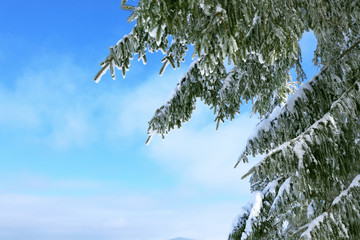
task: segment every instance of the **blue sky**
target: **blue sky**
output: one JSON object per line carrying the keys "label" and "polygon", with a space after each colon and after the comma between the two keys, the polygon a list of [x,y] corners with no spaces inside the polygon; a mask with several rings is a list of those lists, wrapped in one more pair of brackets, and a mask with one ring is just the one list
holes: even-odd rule
{"label": "blue sky", "polygon": [[[242,113],[235,121],[223,124],[216,132],[211,111],[199,103],[191,121],[180,130],[175,130],[166,137],[165,141],[156,135],[149,147],[145,145],[147,124],[155,110],[167,100],[179,77],[191,63],[191,58],[177,71],[168,68],[162,77],[158,76],[161,54],[148,55],[148,64],[144,66],[141,62],[133,61],[125,80],[120,77],[114,82],[107,73],[98,85],[91,80],[100,68],[99,63],[107,56],[108,48],[130,31],[133,25],[125,21],[129,13],[120,9],[120,0],[86,1],[42,1],[2,0],[0,4],[0,216],[0,239],[15,240],[26,239],[47,240],[98,239],[157,240],[184,237],[199,240],[226,239],[232,222],[240,208],[250,199],[248,180],[240,180],[240,176],[254,164],[255,160],[249,164],[233,169],[234,164],[258,119],[249,115],[249,106],[242,107]],[[315,43],[313,35],[306,33],[302,42],[304,65],[307,74],[310,78],[317,71],[310,65]]]}

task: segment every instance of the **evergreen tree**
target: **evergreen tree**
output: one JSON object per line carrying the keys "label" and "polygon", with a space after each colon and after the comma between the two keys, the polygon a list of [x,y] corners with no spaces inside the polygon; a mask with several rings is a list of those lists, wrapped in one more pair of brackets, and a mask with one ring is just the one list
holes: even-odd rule
{"label": "evergreen tree", "polygon": [[[190,44],[194,46],[193,63],[185,75],[180,78],[172,98],[157,110],[149,123],[149,139],[156,133],[164,136],[176,126],[180,128],[182,123],[189,120],[198,98],[214,109],[216,123],[239,115],[242,102],[253,101],[252,111],[262,118],[255,135],[251,137],[238,162],[246,162],[249,155],[266,154],[264,158],[243,177],[250,175],[251,188],[254,196],[239,217],[228,239],[360,239],[360,32],[360,1],[356,0],[197,0],[142,0],[135,6],[127,5],[127,0],[122,0],[122,8],[132,12],[128,20],[137,22],[133,30],[110,49],[110,54],[101,64],[102,68],[95,78],[97,83],[108,68],[115,79],[115,67],[121,70],[124,77],[135,54],[146,64],[146,53],[161,50],[164,54],[161,75],[169,64],[174,68],[180,67]],[[293,94],[295,86],[301,84],[304,78],[301,62],[301,50],[298,43],[304,32],[312,30],[318,41],[313,63],[321,68],[320,72]],[[291,80],[289,69],[296,67],[297,83]],[[229,72],[225,67],[226,61],[234,67]]]}

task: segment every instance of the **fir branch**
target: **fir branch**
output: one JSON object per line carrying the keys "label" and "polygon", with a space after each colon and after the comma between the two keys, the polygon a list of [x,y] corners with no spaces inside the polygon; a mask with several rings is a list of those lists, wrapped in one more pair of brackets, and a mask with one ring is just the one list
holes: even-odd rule
{"label": "fir branch", "polygon": [[216,14],[218,17],[222,22],[223,23],[226,35],[226,36],[230,33],[228,33],[226,25],[224,21],[219,12],[216,13]]}
{"label": "fir branch", "polygon": [[[268,160],[273,159],[276,154],[279,154],[283,152],[285,148],[288,148],[295,145],[296,142],[306,142],[307,135],[308,136],[312,139],[316,138],[313,136],[317,133],[313,130],[316,129],[320,126],[320,123],[328,121],[328,118],[332,118],[332,113],[337,110],[336,109],[339,104],[346,99],[347,99],[347,96],[354,88],[355,90],[357,85],[359,87],[360,83],[360,80],[354,83],[350,88],[341,95],[341,97],[332,104],[330,110],[321,118],[311,125],[308,129],[289,141],[288,141],[274,149],[264,157],[264,159],[257,164],[246,173],[242,178],[242,179],[247,177],[248,176],[252,173],[256,171],[259,166],[263,164]],[[294,151],[293,149],[289,149],[287,150]],[[240,160],[236,163],[238,164]],[[236,164],[235,167],[237,166]]]}
{"label": "fir branch", "polygon": [[109,62],[107,62],[96,75],[94,78],[95,83],[96,82],[99,82],[100,81],[99,77],[104,74],[104,70],[105,72],[109,67]]}

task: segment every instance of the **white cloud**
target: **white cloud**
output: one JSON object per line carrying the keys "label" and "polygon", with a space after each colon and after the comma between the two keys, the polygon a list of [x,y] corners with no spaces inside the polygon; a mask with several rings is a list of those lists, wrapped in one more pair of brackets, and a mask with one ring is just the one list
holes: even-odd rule
{"label": "white cloud", "polygon": [[67,179],[65,178],[61,179],[55,178],[41,174],[36,174],[26,171],[8,172],[2,171],[0,174],[0,194],[17,193],[39,193],[43,194],[54,193],[79,193],[79,194],[99,192],[109,186],[114,187],[114,185],[111,181],[105,182],[100,182],[95,180],[73,179]]}
{"label": "white cloud", "polygon": [[[111,240],[116,239],[139,240],[156,240],[161,239],[165,240],[181,236],[197,240],[210,240],[225,239],[230,230],[231,223],[242,203],[237,200],[215,202],[201,201],[196,197],[188,198],[178,194],[178,189],[148,192],[120,189],[116,182],[89,181],[65,179],[56,179],[44,176],[29,175],[21,177],[17,175],[9,179],[7,175],[1,181],[0,204],[0,239],[15,240],[28,239],[77,240],[81,239],[94,240]],[[77,191],[77,195],[60,194],[62,190],[69,191]],[[90,189],[90,194],[82,194]],[[103,188],[108,188],[104,193]]]}
{"label": "white cloud", "polygon": [[49,61],[50,56],[46,56],[31,62],[28,66],[23,68],[12,89],[0,85],[0,127],[21,131],[21,136],[27,134],[28,138],[59,148],[65,148],[88,145],[97,141],[107,141],[111,139],[136,137],[136,134],[142,134],[146,140],[147,123],[156,109],[165,101],[166,97],[175,84],[178,72],[169,72],[161,78],[155,74],[149,74],[139,86],[131,90],[121,89],[123,78],[110,84],[102,82],[95,84],[91,79],[91,72],[86,72],[82,69],[71,59],[67,57],[58,57],[57,64],[43,64]]}
{"label": "white cloud", "polygon": [[[132,147],[131,151],[142,150],[158,164],[181,179],[171,190],[156,189],[150,192],[130,192],[120,188],[117,182],[104,182],[75,179],[56,179],[42,176],[8,177],[0,179],[0,239],[15,240],[26,239],[77,240],[86,239],[166,240],[181,236],[196,240],[209,240],[226,239],[233,219],[249,196],[248,180],[240,180],[241,175],[255,163],[240,164],[236,170],[233,167],[246,142],[248,136],[257,122],[257,118],[249,118],[249,113],[241,114],[235,121],[220,126],[220,131],[215,131],[215,125],[207,120],[213,116],[204,105],[199,103],[192,120],[179,131],[175,130],[168,135],[164,142],[156,136],[149,147]],[[124,143],[140,137],[145,141],[147,124],[155,110],[163,104],[176,83],[181,70],[175,72],[167,71],[162,78],[150,72],[138,86],[130,91],[121,89],[123,79],[110,83],[93,84],[91,73],[81,68],[71,59],[57,55],[33,62],[23,69],[13,88],[0,87],[0,127],[44,145],[63,149],[86,146],[104,141],[106,145],[114,139]],[[311,56],[307,45],[314,40],[306,41],[304,56]],[[136,66],[132,65],[131,71],[136,71]],[[56,59],[57,63],[51,63]]]}
{"label": "white cloud", "polygon": [[[104,188],[114,189],[114,185],[107,183],[86,182],[70,180],[53,180],[46,178],[23,179],[17,183],[18,192],[14,195],[10,189],[0,195],[0,238],[11,240],[24,239],[50,239],[54,240],[71,239],[90,239],[165,240],[180,236],[198,240],[226,239],[231,223],[249,192],[247,180],[241,182],[240,177],[245,171],[244,165],[240,165],[235,171],[233,167],[243,147],[248,136],[257,120],[249,118],[248,114],[241,115],[236,121],[220,126],[220,131],[215,131],[215,125],[207,121],[210,115],[206,107],[199,104],[192,120],[179,131],[174,131],[167,136],[165,142],[156,137],[149,147],[137,147],[133,149],[143,149],[158,164],[180,177],[181,181],[171,190],[160,190],[145,194],[122,191],[106,195],[99,189]],[[59,65],[38,69],[28,68],[18,80],[14,89],[0,88],[0,127],[13,129],[40,143],[59,148],[85,146],[103,141],[107,144],[114,139],[124,139],[128,141],[141,135],[146,139],[147,124],[156,108],[165,102],[170,92],[175,86],[179,72],[171,72],[161,78],[149,75],[152,81],[145,81],[129,93],[116,87],[106,88],[106,84],[92,85],[90,74],[86,73],[66,58]],[[89,191],[101,193],[101,197],[78,197],[44,196],[38,195],[46,189],[51,189],[55,192],[79,190],[79,193]],[[27,187],[33,187],[33,193],[23,190]],[[121,83],[112,83],[113,87]]]}
{"label": "white cloud", "polygon": [[74,65],[72,65],[70,59],[64,59],[60,65],[42,69],[30,66],[24,68],[13,89],[4,87],[0,88],[0,127],[11,129],[15,132],[21,131],[21,136],[26,137],[35,141],[41,140],[41,142],[45,144],[49,143],[54,146],[61,148],[75,145],[78,146],[92,140],[90,111],[85,104],[90,97],[86,97],[81,88],[82,82],[77,80],[84,80],[84,72]]}
{"label": "white cloud", "polygon": [[165,103],[170,92],[175,87],[179,72],[170,72],[160,77],[156,74],[148,74],[150,75],[145,77],[151,81],[146,81],[130,92],[122,93],[120,98],[116,99],[118,106],[110,105],[110,106],[117,110],[113,112],[112,119],[109,119],[113,129],[113,134],[124,136],[131,136],[135,134],[142,134],[146,141],[146,134],[149,121],[155,112],[156,109]]}
{"label": "white cloud", "polygon": [[[201,118],[208,117],[205,110],[201,109],[204,113],[200,115],[194,116],[194,123],[191,122],[187,124],[179,131],[175,131],[169,134],[163,142],[158,138],[150,144],[150,151],[153,158],[165,165],[172,171],[182,174],[183,179],[191,184],[194,182],[201,184],[211,189],[215,188],[222,191],[231,192],[235,191],[239,193],[248,192],[249,187],[247,181],[241,181],[240,176],[253,165],[251,164],[240,164],[237,169],[233,168],[239,155],[243,149],[250,134],[258,121],[257,119],[252,118],[246,113],[240,116],[235,120],[225,125],[220,126],[219,130],[215,132],[215,124],[211,123],[201,127],[197,122],[201,122]],[[204,108],[203,104],[198,104],[199,108]]]}
{"label": "white cloud", "polygon": [[148,240],[169,239],[179,236],[183,236],[198,240],[210,240],[225,239],[230,229],[231,220],[234,216],[234,204],[199,204],[182,208],[172,208],[170,203],[154,201],[153,197],[136,195],[132,196],[128,192],[126,195],[94,197],[62,197],[40,196],[17,194],[0,195],[0,209],[2,213],[0,217],[0,238],[9,240],[32,239],[51,239],[56,240],[65,239],[70,240],[93,239],[110,240],[114,239],[141,240]]}

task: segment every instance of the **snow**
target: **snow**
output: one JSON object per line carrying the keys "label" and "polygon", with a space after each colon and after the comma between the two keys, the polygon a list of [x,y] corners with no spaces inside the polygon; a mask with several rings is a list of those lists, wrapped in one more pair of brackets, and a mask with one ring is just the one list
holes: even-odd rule
{"label": "snow", "polygon": [[[259,166],[265,162],[265,160],[269,158],[272,154],[276,152],[281,151],[287,147],[289,146],[290,142],[286,142],[282,144],[276,148],[272,150],[266,155],[263,157],[261,161],[260,161],[249,170],[247,174],[246,174],[241,178],[245,178],[244,177],[249,175],[252,170],[257,168]],[[238,159],[238,163],[240,162],[244,154],[242,154]]]}
{"label": "snow", "polygon": [[357,175],[353,180],[349,187],[345,190],[341,192],[341,194],[335,198],[332,204],[333,205],[337,204],[341,199],[342,197],[347,196],[351,188],[358,187],[360,187],[360,175]]}
{"label": "snow", "polygon": [[[279,106],[275,107],[273,111],[268,118],[262,120],[256,127],[253,131],[249,138],[249,140],[251,140],[257,138],[258,134],[261,130],[265,131],[269,131],[269,130],[271,126],[271,122],[278,118],[282,114],[287,111],[290,112],[294,112],[294,110],[295,102],[300,98],[304,98],[305,96],[305,89],[312,91],[313,89],[310,83],[315,81],[316,77],[317,77],[323,72],[321,71],[315,75],[307,82],[302,85],[300,89],[296,91],[293,95],[290,96],[286,103]],[[259,53],[258,58],[259,56],[259,62],[262,57],[261,55],[261,58]]]}
{"label": "snow", "polygon": [[260,79],[263,81],[267,80],[266,79],[266,77],[262,74],[261,73]]}
{"label": "snow", "polygon": [[109,65],[108,63],[107,65],[104,69],[97,77],[95,80],[95,83],[99,83],[104,74],[106,73],[110,66]]}
{"label": "snow", "polygon": [[218,4],[216,7],[216,12],[218,13],[225,12],[225,10]]}
{"label": "snow", "polygon": [[300,89],[298,89],[295,93],[291,95],[287,101],[286,106],[286,108],[283,108],[282,113],[286,110],[290,112],[294,112],[294,110],[295,102],[300,98],[305,98],[305,89],[310,90],[308,91],[313,91],[313,89],[311,85],[312,82],[315,82],[316,78],[324,71],[319,71],[318,73],[313,76],[310,80],[302,85]]}
{"label": "snow", "polygon": [[[99,83],[101,80],[103,76],[109,69],[111,64],[112,64],[112,69],[115,65],[117,69],[120,69],[118,65],[117,66],[112,58],[111,63],[108,62],[104,64],[107,64],[106,68],[96,77],[95,82],[95,83]],[[125,35],[117,42],[115,46],[108,48],[111,49],[112,49],[109,55],[106,60],[107,60],[111,59],[110,55],[113,55],[114,58],[116,58],[116,54],[114,54],[113,49],[119,48],[119,47],[121,43],[125,43],[125,39],[128,39],[132,32],[128,35]],[[114,77],[113,75],[113,79],[115,79]]]}
{"label": "snow", "polygon": [[163,71],[158,75],[162,76],[165,71],[165,70],[168,66],[170,63],[170,62],[168,59],[165,63],[165,65]]}
{"label": "snow", "polygon": [[199,5],[202,10],[203,10],[206,15],[210,16],[211,14],[209,11],[209,7],[206,5],[205,5],[203,1],[199,4]]}
{"label": "snow", "polygon": [[[324,123],[327,124],[325,123],[331,122],[332,125],[336,125],[336,123],[332,115],[329,112],[325,114],[322,118],[318,120],[309,127],[302,135],[304,135],[304,133],[310,131],[314,129],[318,129],[320,127],[318,127],[320,123]],[[333,129],[333,132],[336,133],[335,130],[337,129]]]}
{"label": "snow", "polygon": [[250,202],[249,201],[246,205],[242,206],[242,207],[239,212],[237,216],[233,221],[232,223],[231,230],[235,228],[238,224],[239,223],[239,219],[245,217],[247,218],[251,209],[251,207],[252,207]]}
{"label": "snow", "polygon": [[263,55],[262,54],[258,54],[258,57],[259,63],[263,64],[265,61],[263,59]]}
{"label": "snow", "polygon": [[260,18],[257,14],[259,13],[257,12],[256,12],[252,22],[252,26],[251,27],[247,33],[245,37],[248,37],[253,29],[258,19],[260,19]]}
{"label": "snow", "polygon": [[310,234],[313,229],[319,225],[320,225],[321,222],[323,222],[324,218],[328,216],[328,214],[329,213],[325,212],[324,213],[320,215],[311,222],[310,223],[308,226],[308,228],[305,232],[304,231],[300,237],[301,238],[306,236],[307,237],[311,239],[311,234]]}
{"label": "snow", "polygon": [[270,209],[270,211],[273,211],[277,206],[281,198],[283,198],[284,192],[285,191],[286,191],[288,195],[290,190],[290,185],[291,177],[290,177],[285,180],[285,181],[281,186],[275,199]]}
{"label": "snow", "polygon": [[154,133],[149,133],[149,136],[147,142],[146,140],[146,145],[149,146],[153,137]]}
{"label": "snow", "polygon": [[289,226],[289,221],[285,220],[282,225],[282,232],[286,232]]}
{"label": "snow", "polygon": [[250,235],[253,230],[252,231],[253,222],[260,213],[260,211],[262,206],[263,194],[260,192],[258,191],[253,194],[253,197],[250,204],[252,205],[249,216],[246,222],[245,229],[242,235],[241,240],[247,239],[245,238]]}
{"label": "snow", "polygon": [[280,111],[281,113],[282,107],[283,106],[276,106],[273,110],[269,117],[264,119],[260,122],[257,125],[250,135],[249,140],[256,138],[259,131],[261,130],[265,131],[269,131],[271,124],[270,123],[279,116]]}
{"label": "snow", "polygon": [[303,157],[305,154],[305,150],[304,152],[303,146],[305,143],[304,139],[302,138],[296,141],[294,146],[293,149],[299,160],[298,167],[300,169],[304,167],[303,164]]}
{"label": "snow", "polygon": [[157,26],[149,32],[150,37],[155,38],[156,38],[157,30],[158,30],[158,26]]}
{"label": "snow", "polygon": [[[320,223],[324,221],[324,218],[329,216],[328,212],[324,212],[316,218],[311,222],[310,223],[308,229],[303,233],[302,233],[301,237],[305,237],[311,238],[311,231],[319,225],[320,225]],[[358,187],[360,187],[360,175],[357,175],[353,180],[349,187],[346,190],[342,191],[340,195],[334,199],[331,206],[338,204],[342,197],[347,196],[351,188]],[[344,231],[345,235],[347,235],[347,230],[343,223],[340,221],[339,225],[342,226],[342,230]],[[331,212],[331,214],[330,217],[334,219]]]}
{"label": "snow", "polygon": [[141,54],[139,58],[138,57],[138,62],[141,60],[145,66],[147,63],[147,61],[146,63],[144,56],[146,55]]}
{"label": "snow", "polygon": [[196,60],[192,62],[189,67],[187,72],[191,72],[189,71],[195,67],[195,64],[199,63],[198,62],[198,60]]}
{"label": "snow", "polygon": [[223,82],[223,84],[219,92],[220,98],[222,102],[226,97],[227,91],[227,90],[231,91],[231,84],[230,84],[233,80],[234,74],[238,74],[237,78],[240,79],[241,79],[244,73],[244,72],[239,70],[238,68],[234,67],[235,68],[231,69],[226,77]]}
{"label": "snow", "polygon": [[[342,221],[340,221],[342,220],[338,221],[338,223],[341,227],[345,234],[345,237],[349,239],[348,231],[346,227]],[[333,214],[330,215],[333,217]]]}
{"label": "snow", "polygon": [[[128,36],[128,35],[124,35],[122,39],[119,40],[116,44],[116,46],[120,45],[121,42],[124,42],[124,39],[129,37]],[[132,31],[131,33],[129,35],[132,35]]]}
{"label": "snow", "polygon": [[194,61],[193,61],[189,67],[187,72],[182,74],[178,79],[178,82],[175,89],[171,91],[171,92],[167,101],[165,102],[167,103],[171,102],[174,97],[176,97],[178,90],[179,92],[182,85],[182,80],[185,78],[189,78],[185,80],[183,84],[187,84],[188,80],[193,81],[193,79],[190,75],[192,69],[194,68],[198,61],[196,60]]}
{"label": "snow", "polygon": [[[302,166],[302,157],[305,153],[302,146],[306,144],[305,140],[309,141],[316,140],[316,134],[313,130],[319,128],[319,123],[331,123],[331,125],[335,127],[332,129],[335,134],[338,134],[338,130],[336,127],[336,123],[332,115],[328,111],[324,116],[308,127],[308,129],[295,138],[282,144],[269,152],[262,162],[260,162],[256,165],[260,165],[267,157],[271,155],[275,152],[281,151],[292,143],[294,144],[293,150],[297,155],[299,159],[298,165],[300,169]],[[281,107],[277,106],[268,118],[262,120],[256,127],[253,131],[249,138],[248,142],[253,139],[257,138],[260,131],[269,131],[272,123],[277,124],[277,120],[282,113],[287,110],[291,111],[293,102],[300,97],[299,94],[294,94],[288,101],[286,105]],[[344,95],[332,104],[331,109],[335,108],[335,105],[340,103],[344,96]],[[311,87],[307,82],[298,92],[301,90],[303,91],[305,88],[310,89]]]}
{"label": "snow", "polygon": [[[156,113],[156,117],[162,119],[169,117],[169,115],[171,115],[169,108],[169,107],[172,103],[174,99],[178,94],[182,86],[186,86],[189,82],[189,81],[193,81],[195,80],[192,72],[193,69],[196,65],[197,61],[193,61],[188,70],[186,74],[183,75],[179,78],[178,83],[176,87],[171,93],[168,100],[167,100],[163,106],[159,109],[160,111]],[[148,133],[149,137],[147,141],[146,142],[147,145],[149,145],[153,135],[156,133],[157,126],[155,126],[151,125],[149,130]],[[163,137],[167,134],[162,133]],[[187,121],[183,121],[184,124]],[[184,77],[186,79],[183,81]]]}
{"label": "snow", "polygon": [[[150,32],[147,28],[146,32],[147,30],[151,38],[154,38],[156,41],[157,46],[160,46],[163,33],[164,33],[164,28],[165,30],[166,26],[167,25],[163,24],[160,26],[155,26]],[[157,38],[157,32],[159,28],[160,27],[162,31],[160,31],[160,36],[158,40]]]}
{"label": "snow", "polygon": [[314,210],[313,206],[314,202],[312,200],[311,202],[308,206],[307,211],[307,216],[308,218],[312,218],[314,215]]}
{"label": "snow", "polygon": [[274,180],[267,184],[267,185],[263,190],[262,192],[264,196],[267,192],[273,193],[271,194],[275,194],[276,192],[276,187],[278,186],[279,182],[279,180],[282,178],[277,178],[279,179]]}
{"label": "snow", "polygon": [[[327,113],[320,119],[310,126],[306,131],[302,133],[297,137],[289,141],[285,142],[279,146],[273,149],[265,156],[263,160],[256,164],[254,167],[255,168],[263,163],[268,157],[277,152],[282,151],[286,148],[292,143],[295,143],[295,145],[292,149],[297,155],[299,159],[299,163],[298,164],[299,168],[303,167],[303,165],[302,158],[305,153],[305,152],[302,147],[303,144],[306,144],[305,139],[310,142],[313,138],[312,135],[315,134],[314,129],[318,127],[320,122],[331,122],[333,126],[334,125],[336,124],[335,121],[332,116],[328,113]],[[249,140],[254,139],[259,131],[259,129],[261,129],[265,131],[268,131],[270,127],[271,118],[276,118],[271,115],[277,116],[277,114],[274,109],[273,113],[266,119],[259,123],[257,127],[253,132]],[[333,132],[336,133],[336,129],[333,129]],[[243,156],[241,155],[240,155],[239,159]]]}

